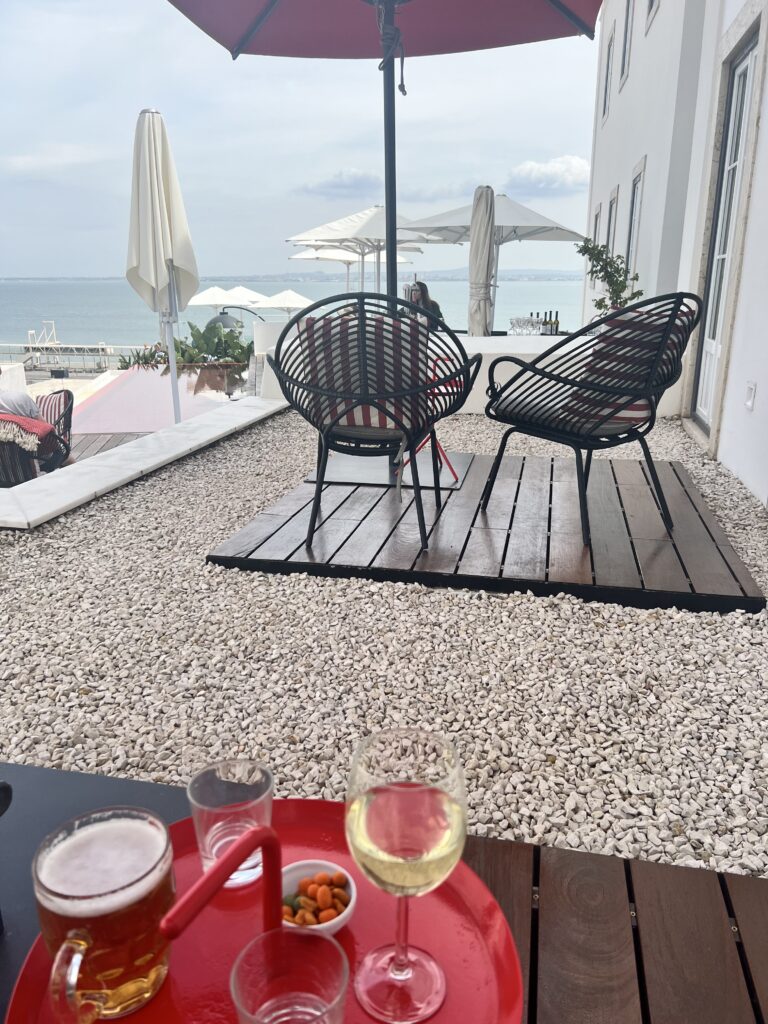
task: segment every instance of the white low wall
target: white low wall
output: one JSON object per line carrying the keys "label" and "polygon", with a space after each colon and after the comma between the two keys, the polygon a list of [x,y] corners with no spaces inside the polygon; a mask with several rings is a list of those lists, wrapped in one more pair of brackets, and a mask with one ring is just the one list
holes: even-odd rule
{"label": "white low wall", "polygon": [[[487,402],[488,368],[495,358],[505,355],[514,355],[526,361],[534,359],[548,349],[554,340],[551,336],[533,335],[509,335],[488,337],[461,337],[469,356],[481,353],[482,363],[474,387],[460,413],[483,414]],[[679,382],[665,394],[659,404],[658,415],[663,416],[680,415],[681,393],[681,383]],[[278,399],[283,397],[274,374],[265,360],[261,398]],[[495,378],[502,382],[510,378],[518,369],[513,363],[500,369]],[[274,356],[274,347],[269,352]]]}
{"label": "white low wall", "polygon": [[23,363],[9,363],[7,364],[0,364],[0,391],[26,391],[26,386],[25,368]]}

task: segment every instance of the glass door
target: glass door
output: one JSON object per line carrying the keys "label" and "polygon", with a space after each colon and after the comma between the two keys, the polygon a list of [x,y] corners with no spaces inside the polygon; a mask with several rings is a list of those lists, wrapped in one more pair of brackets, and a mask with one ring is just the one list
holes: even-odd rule
{"label": "glass door", "polygon": [[725,129],[716,203],[716,227],[708,265],[702,335],[698,364],[696,396],[694,416],[707,430],[711,423],[718,366],[721,352],[723,319],[734,237],[734,224],[743,179],[744,147],[751,97],[756,48],[753,42],[748,52],[734,63],[731,74],[728,104],[725,116]]}

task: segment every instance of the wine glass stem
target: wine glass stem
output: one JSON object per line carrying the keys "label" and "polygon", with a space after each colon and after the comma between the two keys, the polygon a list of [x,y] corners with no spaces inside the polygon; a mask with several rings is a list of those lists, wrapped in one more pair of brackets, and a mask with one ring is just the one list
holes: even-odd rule
{"label": "wine glass stem", "polygon": [[395,956],[391,965],[390,972],[393,977],[399,980],[407,978],[410,974],[410,967],[408,957],[408,932],[409,910],[409,897],[400,895],[397,899],[397,910],[395,944]]}

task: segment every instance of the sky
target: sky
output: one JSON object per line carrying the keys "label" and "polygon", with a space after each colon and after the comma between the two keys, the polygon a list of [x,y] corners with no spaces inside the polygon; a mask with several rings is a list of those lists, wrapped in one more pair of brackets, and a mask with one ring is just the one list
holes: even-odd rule
{"label": "sky", "polygon": [[[201,276],[283,274],[302,266],[289,260],[288,236],[383,201],[382,80],[375,61],[329,61],[243,56],[236,60],[164,0],[1,0],[0,11],[0,277],[121,276],[125,271],[133,138],[138,111],[149,106],[163,112],[176,163]],[[406,59],[407,97],[397,96],[398,203],[404,217],[422,217],[470,203],[475,186],[486,183],[575,230],[586,230],[597,43],[582,37],[466,54]],[[569,243],[512,243],[502,248],[501,268],[581,269],[582,262]],[[467,247],[429,246],[413,268],[446,269],[466,265]]]}

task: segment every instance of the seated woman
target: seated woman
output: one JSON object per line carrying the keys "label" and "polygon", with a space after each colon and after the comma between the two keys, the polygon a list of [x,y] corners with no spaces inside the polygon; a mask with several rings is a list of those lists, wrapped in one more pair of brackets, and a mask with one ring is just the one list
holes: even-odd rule
{"label": "seated woman", "polygon": [[421,307],[425,312],[423,319],[424,323],[429,323],[435,319],[442,320],[442,313],[439,304],[431,298],[426,284],[420,281],[414,281],[410,288],[408,298],[410,302]]}

